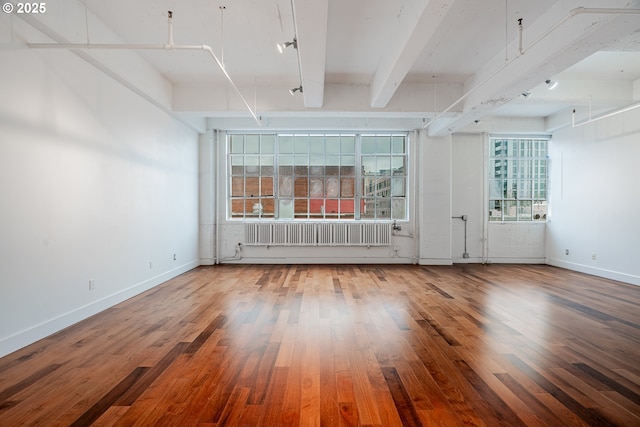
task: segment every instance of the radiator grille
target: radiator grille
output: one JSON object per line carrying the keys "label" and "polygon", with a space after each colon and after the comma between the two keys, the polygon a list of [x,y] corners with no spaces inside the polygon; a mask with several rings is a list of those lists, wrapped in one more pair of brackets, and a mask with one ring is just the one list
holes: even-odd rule
{"label": "radiator grille", "polygon": [[359,224],[349,223],[245,223],[244,245],[263,246],[389,246],[391,238],[391,224],[385,223],[363,223]]}

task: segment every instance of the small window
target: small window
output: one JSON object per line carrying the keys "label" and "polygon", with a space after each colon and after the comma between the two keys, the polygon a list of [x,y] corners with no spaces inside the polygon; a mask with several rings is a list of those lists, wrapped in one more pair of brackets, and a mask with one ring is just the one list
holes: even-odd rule
{"label": "small window", "polygon": [[547,217],[547,156],[548,138],[510,138],[490,137],[489,177],[489,217],[490,221],[506,222],[511,221],[545,221]]}

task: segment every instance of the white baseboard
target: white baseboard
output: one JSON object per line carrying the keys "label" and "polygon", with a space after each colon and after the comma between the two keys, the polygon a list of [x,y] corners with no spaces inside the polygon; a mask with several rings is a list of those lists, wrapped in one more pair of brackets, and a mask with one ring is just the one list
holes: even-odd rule
{"label": "white baseboard", "polygon": [[491,263],[500,264],[546,264],[546,258],[520,258],[498,257],[491,257],[485,262],[491,264]]}
{"label": "white baseboard", "polygon": [[452,265],[454,261],[450,258],[421,258],[417,261],[419,265]]}
{"label": "white baseboard", "polygon": [[2,357],[48,336],[113,306],[128,299],[152,288],[166,281],[192,269],[200,265],[198,261],[191,261],[168,271],[105,297],[53,318],[7,337],[0,339],[0,357]]}
{"label": "white baseboard", "polygon": [[245,257],[236,260],[228,258],[219,260],[221,264],[413,264],[415,259],[402,257],[313,257]]}
{"label": "white baseboard", "polygon": [[559,259],[551,258],[547,258],[546,263],[550,265],[576,271],[583,273],[605,278],[640,286],[640,276],[632,275],[606,269],[599,268],[577,263],[570,262]]}

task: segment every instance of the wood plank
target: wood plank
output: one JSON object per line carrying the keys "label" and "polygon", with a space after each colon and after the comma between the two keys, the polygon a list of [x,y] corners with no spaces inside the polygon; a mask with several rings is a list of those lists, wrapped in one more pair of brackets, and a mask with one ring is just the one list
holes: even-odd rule
{"label": "wood plank", "polygon": [[640,287],[542,265],[465,265],[455,266],[363,265],[221,265],[197,268],[14,353],[0,359],[0,425],[186,425],[216,427],[224,425],[281,426],[317,425],[336,426],[557,426],[640,426]]}

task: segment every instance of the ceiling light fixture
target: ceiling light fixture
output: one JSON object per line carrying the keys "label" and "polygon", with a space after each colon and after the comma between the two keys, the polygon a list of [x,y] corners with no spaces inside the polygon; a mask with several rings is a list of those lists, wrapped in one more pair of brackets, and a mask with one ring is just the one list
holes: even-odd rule
{"label": "ceiling light fixture", "polygon": [[297,92],[303,93],[303,88],[301,84],[299,87],[293,88],[289,90],[289,92],[292,96]]}
{"label": "ceiling light fixture", "polygon": [[558,81],[553,81],[549,79],[548,78],[545,82],[548,86],[548,90],[552,90],[556,88],[558,85]]}
{"label": "ceiling light fixture", "polygon": [[278,51],[282,54],[286,48],[292,46],[296,49],[298,48],[297,41],[296,37],[295,39],[294,37],[293,41],[281,43],[278,43],[276,46]]}
{"label": "ceiling light fixture", "polygon": [[521,94],[524,98],[526,100],[530,98],[531,97],[531,93],[527,91],[526,91]]}

